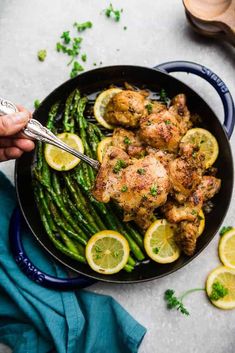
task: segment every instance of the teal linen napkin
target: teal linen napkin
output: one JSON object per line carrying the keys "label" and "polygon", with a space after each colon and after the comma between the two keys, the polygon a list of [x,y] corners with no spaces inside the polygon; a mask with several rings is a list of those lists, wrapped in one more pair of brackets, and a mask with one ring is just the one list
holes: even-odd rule
{"label": "teal linen napkin", "polygon": [[[60,292],[46,289],[31,281],[19,270],[10,252],[8,236],[9,222],[13,210],[16,205],[15,189],[0,171],[0,342],[7,344],[17,353],[47,353],[52,352],[65,353],[104,353],[108,352],[117,353],[137,352],[141,341],[147,330],[134,320],[112,297],[96,294],[83,290],[72,292]],[[66,273],[63,268],[54,262],[40,247],[30,232],[23,234],[23,240],[26,251],[30,258],[34,259],[36,265],[47,273],[61,277],[66,277]]]}

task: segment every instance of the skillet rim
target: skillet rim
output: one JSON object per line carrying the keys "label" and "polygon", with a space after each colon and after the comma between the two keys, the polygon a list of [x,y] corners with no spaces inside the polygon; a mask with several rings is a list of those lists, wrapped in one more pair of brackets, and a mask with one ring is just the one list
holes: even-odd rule
{"label": "skillet rim", "polygon": [[[219,224],[217,225],[216,230],[204,244],[203,244],[199,250],[198,248],[193,256],[185,258],[183,263],[179,264],[178,267],[163,273],[148,278],[132,280],[123,280],[111,279],[104,277],[100,278],[99,274],[94,273],[94,275],[85,273],[75,268],[59,258],[59,257],[50,250],[36,234],[33,230],[28,219],[25,214],[21,201],[18,182],[18,171],[22,156],[21,158],[16,161],[15,166],[15,182],[17,198],[22,213],[29,228],[37,240],[50,255],[68,268],[81,275],[83,275],[96,280],[109,283],[128,284],[145,282],[164,277],[171,274],[187,265],[189,263],[201,253],[210,243],[217,233],[226,215],[230,205],[232,196],[231,192],[229,196],[227,205],[225,209],[223,209],[223,215]],[[100,71],[102,72],[106,70],[115,69],[121,70],[128,69],[138,69],[156,72],[167,77],[167,80],[170,80],[180,84],[191,90],[196,97],[197,98],[201,99],[217,120],[221,132],[224,136],[226,140],[226,147],[228,151],[231,162],[230,169],[231,167],[231,190],[233,190],[234,176],[233,160],[232,151],[227,134],[223,125],[209,104],[191,87],[182,81],[166,72],[156,68],[151,68],[138,65],[112,65],[110,66],[106,66],[85,71],[76,77],[68,80],[59,85],[44,98],[39,108],[33,113],[37,116],[38,111],[40,114],[40,107],[42,107],[56,95],[67,85],[74,86],[70,83],[78,81],[81,76],[84,76],[94,74]]]}

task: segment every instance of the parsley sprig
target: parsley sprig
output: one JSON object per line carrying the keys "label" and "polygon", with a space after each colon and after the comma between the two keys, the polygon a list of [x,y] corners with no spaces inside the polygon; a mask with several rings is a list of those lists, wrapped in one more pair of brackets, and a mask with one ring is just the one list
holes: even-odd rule
{"label": "parsley sprig", "polygon": [[110,3],[109,7],[106,9],[105,10],[105,15],[109,18],[113,18],[116,22],[120,21],[121,14],[123,11],[123,9],[118,10],[117,8],[116,10],[112,7],[114,6]]}
{"label": "parsley sprig", "polygon": [[184,298],[190,293],[197,291],[205,291],[205,289],[203,288],[194,288],[196,289],[192,289],[185,292],[179,297],[175,296],[175,291],[171,289],[166,290],[164,295],[164,299],[166,300],[168,309],[175,309],[179,311],[183,314],[187,316],[189,316],[190,315],[188,310],[186,308],[183,303],[183,298]]}
{"label": "parsley sprig", "polygon": [[212,291],[210,297],[210,298],[212,301],[216,301],[224,297],[228,294],[228,289],[224,287],[221,283],[217,281],[218,282],[214,282],[212,286]]}
{"label": "parsley sprig", "polygon": [[[82,65],[78,62],[77,58],[79,55],[81,51],[81,45],[84,39],[80,36],[72,37],[72,36],[69,31],[64,31],[60,37],[62,40],[62,42],[57,42],[56,46],[56,50],[65,54],[66,54],[71,57],[71,58],[67,65],[70,66],[73,62],[73,66],[70,73],[70,77],[72,78],[76,76],[79,72],[84,71],[84,69]],[[86,29],[92,27],[92,23],[89,21],[83,23],[79,23],[75,22],[74,25],[78,32],[82,32]],[[85,63],[87,59],[87,55],[83,53],[81,56],[81,60]]]}

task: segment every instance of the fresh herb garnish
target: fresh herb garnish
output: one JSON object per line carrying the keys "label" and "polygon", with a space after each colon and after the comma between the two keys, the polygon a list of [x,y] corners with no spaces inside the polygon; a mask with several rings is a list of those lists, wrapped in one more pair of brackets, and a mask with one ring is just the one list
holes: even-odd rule
{"label": "fresh herb garnish", "polygon": [[120,19],[121,14],[123,11],[123,9],[119,10],[115,10],[112,5],[111,3],[108,8],[105,11],[105,15],[109,18],[113,18],[117,23]]}
{"label": "fresh herb garnish", "polygon": [[82,54],[81,58],[83,62],[86,62],[87,58],[87,55],[86,54]]}
{"label": "fresh herb garnish", "polygon": [[183,299],[189,294],[198,291],[205,291],[205,288],[193,288],[195,289],[191,289],[185,292],[179,297],[175,296],[175,291],[171,289],[169,289],[165,292],[164,297],[167,303],[167,308],[170,309],[174,309],[174,308],[178,310],[183,314],[188,316],[189,315],[190,315],[188,311],[185,307],[183,303]]}
{"label": "fresh herb garnish", "polygon": [[149,126],[153,124],[152,121],[147,121],[147,126]]}
{"label": "fresh herb garnish", "polygon": [[158,254],[159,253],[159,249],[160,248],[156,247],[154,248],[153,249],[153,253]]}
{"label": "fresh herb garnish", "polygon": [[153,185],[150,189],[150,193],[152,196],[156,196],[157,194],[157,186]]}
{"label": "fresh herb garnish", "polygon": [[45,59],[47,55],[47,51],[44,49],[40,50],[39,50],[37,54],[38,60],[43,62]]}
{"label": "fresh herb garnish", "polygon": [[95,251],[98,252],[102,252],[101,248],[97,245],[95,247]]}
{"label": "fresh herb garnish", "polygon": [[168,309],[172,309],[174,308],[178,310],[183,314],[188,316],[189,315],[190,315],[188,311],[183,304],[181,300],[174,295],[175,293],[175,291],[171,289],[167,289],[165,293],[164,298],[165,299],[167,303],[167,307]]}
{"label": "fresh herb garnish", "polygon": [[121,192],[126,192],[128,189],[129,188],[125,185],[121,188]]}
{"label": "fresh herb garnish", "polygon": [[113,169],[113,172],[117,174],[121,169],[126,167],[126,162],[120,159],[118,160],[117,161]]}
{"label": "fresh herb garnish", "polygon": [[64,32],[63,32],[60,38],[63,39],[65,44],[69,44],[71,40],[70,35],[70,31],[66,31]]}
{"label": "fresh herb garnish", "polygon": [[40,102],[37,98],[34,102],[34,108],[36,109],[40,106]]}
{"label": "fresh herb garnish", "polygon": [[131,143],[130,139],[126,136],[123,141],[125,144],[129,145]]}
{"label": "fresh herb garnish", "polygon": [[76,22],[75,22],[73,26],[77,28],[78,32],[81,32],[88,28],[92,28],[93,25],[92,22],[88,21],[87,22],[81,23],[80,24]]}
{"label": "fresh herb garnish", "polygon": [[152,112],[153,107],[151,103],[147,104],[145,107],[147,110],[148,114],[151,114]]}
{"label": "fresh herb garnish", "polygon": [[146,170],[142,168],[139,168],[137,171],[138,174],[143,175],[146,173]]}
{"label": "fresh herb garnish", "polygon": [[74,61],[73,67],[70,74],[70,77],[73,78],[77,76],[79,72],[84,71],[84,69],[82,65],[76,61]]}
{"label": "fresh herb garnish", "polygon": [[164,121],[166,125],[170,125],[171,123],[171,121],[170,120],[166,120]]}
{"label": "fresh herb garnish", "polygon": [[191,212],[192,215],[196,215],[197,214],[196,210],[193,209]]}
{"label": "fresh herb garnish", "polygon": [[161,89],[160,92],[160,100],[166,104],[168,103],[168,98],[165,90],[163,89]]}
{"label": "fresh herb garnish", "polygon": [[232,226],[223,226],[220,231],[219,233],[221,237],[222,236],[233,228]]}
{"label": "fresh herb garnish", "polygon": [[212,291],[210,297],[210,298],[212,301],[216,301],[224,297],[228,294],[228,289],[224,287],[221,283],[217,281],[218,282],[214,282],[212,286]]}

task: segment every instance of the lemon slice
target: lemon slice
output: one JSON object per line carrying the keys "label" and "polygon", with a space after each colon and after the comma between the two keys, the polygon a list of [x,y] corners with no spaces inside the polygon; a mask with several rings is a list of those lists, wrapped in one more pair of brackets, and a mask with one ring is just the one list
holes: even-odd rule
{"label": "lemon slice", "polygon": [[107,137],[103,139],[98,145],[97,150],[97,154],[98,160],[101,164],[102,163],[103,157],[106,152],[108,147],[111,146],[112,142],[112,137]]}
{"label": "lemon slice", "polygon": [[[80,161],[81,160],[71,154],[60,149],[52,145],[48,144],[46,144],[44,154],[45,154],[45,158],[49,166],[54,169],[58,171],[67,171],[75,167]],[[67,144],[71,147],[82,153],[84,153],[84,148],[81,139],[75,134],[65,132],[56,136],[59,138],[59,139]]]}
{"label": "lemon slice", "polygon": [[205,216],[203,211],[201,209],[198,215],[200,217],[200,221],[198,229],[198,237],[203,233],[205,226]]}
{"label": "lemon slice", "polygon": [[187,132],[181,140],[181,143],[186,144],[190,143],[196,145],[199,149],[200,152],[204,154],[205,158],[205,167],[208,168],[213,165],[218,156],[219,150],[218,144],[216,139],[208,130],[200,128],[194,128],[187,131]]}
{"label": "lemon slice", "polygon": [[100,273],[107,275],[116,273],[120,271],[126,264],[128,260],[130,250],[129,245],[125,237],[119,233],[115,231],[109,230],[105,230],[97,233],[90,238],[86,246],[86,258],[88,263],[93,270]]}
{"label": "lemon slice", "polygon": [[151,224],[146,233],[144,239],[144,245],[146,252],[151,259],[159,263],[170,263],[175,261],[179,258],[180,254],[180,249],[176,244],[174,240],[174,227],[164,219],[160,219],[162,220],[157,220]]}
{"label": "lemon slice", "polygon": [[110,88],[100,93],[96,99],[94,106],[94,115],[97,121],[103,126],[108,129],[114,129],[114,126],[113,126],[106,121],[105,122],[104,116],[106,107],[109,102],[113,96],[122,91],[120,88]]}
{"label": "lemon slice", "polygon": [[[211,272],[207,278],[206,287],[207,294],[211,301],[214,305],[221,309],[231,309],[235,308],[235,269],[224,266],[220,266]],[[222,285],[223,285],[224,288],[228,290],[228,292],[224,297],[219,299],[220,300],[211,300],[210,296],[211,296],[213,289],[213,284],[216,284],[214,283],[218,283]]]}
{"label": "lemon slice", "polygon": [[235,269],[235,228],[232,229],[224,234],[221,238],[219,244],[219,255],[221,262],[226,266]]}

